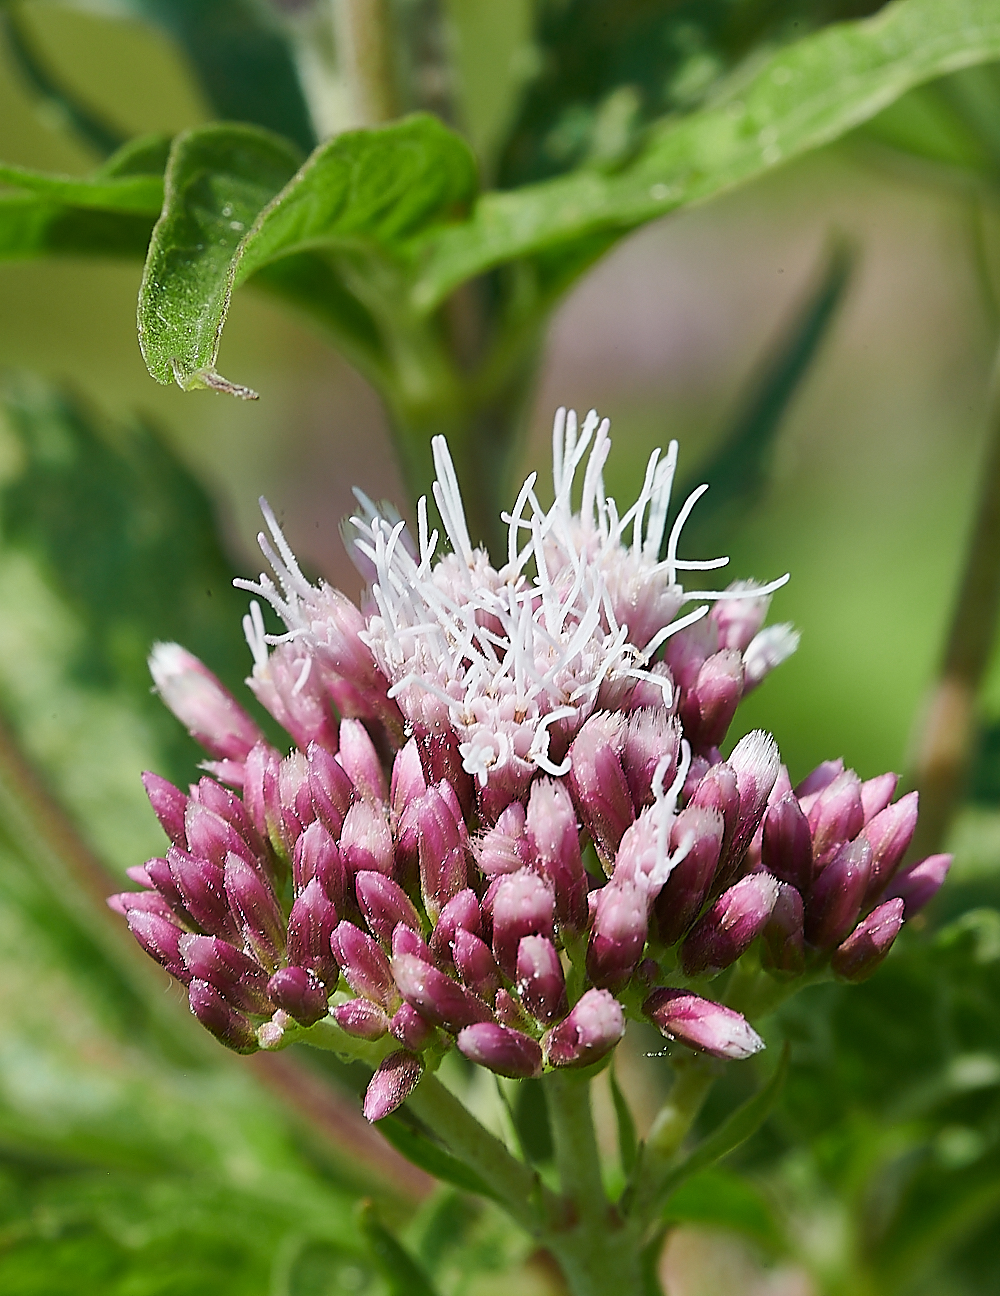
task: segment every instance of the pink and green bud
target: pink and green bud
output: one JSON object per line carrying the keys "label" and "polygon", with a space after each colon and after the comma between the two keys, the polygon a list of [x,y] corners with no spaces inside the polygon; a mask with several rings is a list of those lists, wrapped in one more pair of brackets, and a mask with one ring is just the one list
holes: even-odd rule
{"label": "pink and green bud", "polygon": [[488,877],[517,872],[529,862],[526,857],[528,853],[526,837],[526,809],[520,802],[514,802],[501,812],[495,825],[484,834],[476,850],[477,861],[482,872]]}
{"label": "pink and green bud", "polygon": [[951,854],[937,854],[928,857],[896,873],[887,890],[887,896],[903,899],[906,917],[910,918],[930,902],[943,884],[950,868],[953,858]]}
{"label": "pink and green bud", "polygon": [[184,933],[178,925],[159,913],[146,911],[136,908],[129,908],[126,914],[129,929],[143,950],[176,978],[186,983],[189,978],[181,953],[179,943]]}
{"label": "pink and green bud", "polygon": [[[722,816],[724,828],[720,857],[721,865],[725,866],[730,854],[730,849],[739,819],[740,799],[735,769],[727,762],[720,762],[707,769],[691,793],[689,805],[718,812]],[[695,758],[692,762],[693,769],[702,758]]]}
{"label": "pink and green bud", "polygon": [[529,869],[523,869],[518,872],[500,877],[492,904],[493,952],[500,967],[508,977],[514,977],[518,945],[521,939],[528,935],[542,935],[552,938],[555,907],[555,895],[548,881]]}
{"label": "pink and green bud", "polygon": [[680,713],[685,735],[697,750],[707,751],[722,742],[729,728],[743,694],[744,672],[740,654],[732,649],[725,649],[708,658],[701,667],[693,687],[686,692],[681,702]]}
{"label": "pink and green bud", "polygon": [[231,914],[225,887],[225,874],[223,869],[205,859],[198,859],[172,846],[167,857],[169,872],[185,909],[199,928],[208,933],[228,939],[235,939],[239,933]]}
{"label": "pink and green bud", "polygon": [[182,936],[179,943],[180,952],[190,978],[210,983],[231,1006],[241,1011],[261,1015],[270,1014],[274,1007],[267,996],[268,976],[256,961],[226,941],[214,937],[188,934]]}
{"label": "pink and green bud", "polygon": [[345,818],[339,844],[340,853],[348,871],[353,874],[363,871],[375,871],[389,877],[393,876],[395,859],[391,834],[385,812],[368,801],[358,800],[352,804]]}
{"label": "pink and green bud", "polygon": [[179,920],[177,912],[169,906],[160,893],[154,889],[140,892],[124,892],[107,896],[106,903],[109,908],[125,917],[132,911],[156,914],[176,926]]}
{"label": "pink and green bud", "polygon": [[429,1045],[437,1033],[436,1028],[408,1003],[404,1002],[394,1015],[389,1024],[389,1032],[413,1053],[420,1053]]}
{"label": "pink and green bud", "polygon": [[[167,860],[157,857],[146,861],[145,868],[148,877],[160,898],[165,902],[172,914],[172,920],[193,927],[199,926],[196,920],[188,912]],[[175,847],[170,847],[169,851],[187,859],[196,865],[202,862]]]}
{"label": "pink and green bud", "polygon": [[189,799],[185,814],[185,826],[188,851],[196,858],[207,860],[222,868],[229,853],[235,854],[256,871],[263,872],[260,862],[250,849],[245,839],[232,825],[206,806]]}
{"label": "pink and green bud", "polygon": [[644,1003],[643,1011],[667,1038],[676,1040],[694,1050],[705,1052],[722,1059],[743,1060],[762,1050],[765,1044],[741,1014],[729,1008],[680,989],[662,988],[653,992]]}
{"label": "pink and green bud", "polygon": [[364,1100],[363,1113],[368,1121],[374,1123],[395,1111],[413,1092],[421,1078],[423,1067],[420,1058],[406,1050],[400,1050],[384,1059],[370,1081]]}
{"label": "pink and green bud", "polygon": [[789,884],[804,894],[808,893],[813,879],[813,853],[812,836],[807,819],[793,793],[789,792],[771,804],[764,819],[761,846],[761,862],[766,869],[781,881]]}
{"label": "pink and green bud", "polygon": [[166,779],[148,771],[142,774],[142,781],[151,806],[164,831],[173,843],[182,848],[186,846],[185,813],[188,797]]}
{"label": "pink and green bud", "polygon": [[314,877],[296,899],[289,914],[287,930],[287,953],[290,962],[309,970],[332,991],[339,978],[338,966],[332,954],[331,938],[338,925],[337,910],[318,878]]}
{"label": "pink and green bud", "polygon": [[460,928],[455,934],[452,950],[454,965],[463,983],[487,1004],[492,1002],[501,983],[501,973],[491,950],[480,937]]}
{"label": "pink and green bud", "polygon": [[585,1067],[600,1060],[619,1043],[625,1032],[625,1022],[622,1007],[609,991],[602,989],[591,989],[584,994],[566,1018],[548,1031],[541,1042],[545,1062],[554,1067]]}
{"label": "pink and green bud", "polygon": [[624,744],[625,724],[622,716],[609,713],[597,713],[587,720],[570,746],[569,758],[572,762],[568,777],[574,800],[582,820],[609,872],[624,833],[635,817],[630,791],[620,759]]}
{"label": "pink and green bud", "polygon": [[882,903],[866,917],[834,952],[831,958],[831,966],[836,975],[848,981],[859,982],[870,977],[887,955],[903,924],[904,918],[904,902],[902,898],[893,898]]}
{"label": "pink and green bud", "polygon": [[362,996],[335,1006],[330,1010],[330,1014],[341,1029],[353,1037],[373,1041],[384,1037],[389,1031],[390,1020],[384,1009]]}
{"label": "pink and green bud", "polygon": [[426,910],[432,921],[436,921],[447,902],[467,887],[466,849],[453,810],[437,788],[431,787],[417,804],[415,811],[415,825],[418,838],[418,852],[421,892]]}
{"label": "pink and green bud", "polygon": [[400,886],[392,879],[380,873],[362,870],[355,878],[355,887],[359,906],[370,929],[381,943],[387,945],[391,942],[393,930],[401,923],[415,931],[420,931],[420,918],[412,902]]}
{"label": "pink and green bud", "polygon": [[550,940],[540,936],[525,936],[519,943],[516,963],[515,984],[522,1003],[537,1021],[547,1024],[564,1015],[567,1009],[565,978],[558,953]]}
{"label": "pink and green bud", "polygon": [[360,796],[381,805],[389,801],[389,793],[384,772],[375,746],[364,725],[357,719],[344,719],[340,726],[340,745],[338,759]]}
{"label": "pink and green bud", "polygon": [[432,964],[436,961],[430,949],[419,932],[401,923],[392,933],[391,944],[391,951],[393,956],[400,954],[412,955]]}
{"label": "pink and green bud", "polygon": [[287,858],[301,829],[301,825],[294,813],[282,804],[280,781],[282,761],[279,752],[262,741],[254,747],[247,757],[243,790],[244,801],[254,828],[264,840],[269,842],[279,857]]}
{"label": "pink and green bud", "polygon": [[853,840],[864,826],[864,811],[861,796],[861,782],[853,770],[845,770],[821,791],[807,814],[813,837],[813,853],[817,869],[822,869],[844,843]]}
{"label": "pink and green bud", "polygon": [[773,973],[785,976],[801,975],[805,965],[804,932],[804,908],[800,892],[792,885],[781,882],[777,899],[762,933],[762,965]]}
{"label": "pink and green bud", "polygon": [[292,859],[292,874],[295,893],[300,895],[313,879],[318,882],[332,904],[343,905],[347,884],[346,867],[334,839],[321,821],[315,821],[308,826],[295,843]]}
{"label": "pink and green bud", "polygon": [[330,752],[318,744],[313,743],[308,747],[307,756],[309,768],[309,791],[315,816],[335,839],[339,838],[353,796],[353,785],[344,769]]}
{"label": "pink and green bud", "polygon": [[616,876],[599,892],[587,954],[587,971],[592,981],[598,986],[617,989],[627,983],[642,955],[648,931],[649,896],[646,887],[631,878]]}
{"label": "pink and green bud", "polygon": [[868,841],[862,836],[844,846],[819,874],[806,904],[805,940],[816,949],[828,949],[842,941],[857,919],[870,879],[872,852]]}
{"label": "pink and green bud", "polygon": [[451,963],[453,959],[453,946],[456,935],[462,929],[478,936],[482,929],[482,917],[479,903],[472,889],[465,889],[452,898],[442,909],[430,939],[430,948],[435,958],[443,963]]}
{"label": "pink and green bud", "polygon": [[708,894],[720,860],[724,830],[722,814],[717,810],[706,809],[696,805],[689,805],[675,820],[671,828],[669,843],[671,853],[676,852],[687,838],[691,843],[687,854],[675,865],[655,901],[654,909],[657,937],[666,946],[673,945],[685,934],[697,917]]}
{"label": "pink and green bud", "polygon": [[402,997],[427,1020],[454,1033],[475,1022],[490,1020],[492,1016],[489,1008],[474,995],[437,968],[414,956],[402,954],[393,956],[392,971]]}
{"label": "pink and green bud", "polygon": [[198,743],[214,758],[242,762],[262,736],[257,725],[212,672],[199,660],[176,643],[156,643],[150,655],[149,668],[157,691],[168,707]]}
{"label": "pink and green bud", "polygon": [[895,793],[899,777],[891,771],[862,782],[860,789],[865,823],[867,824],[890,804]]}
{"label": "pink and green bud", "polygon": [[913,837],[917,822],[919,794],[914,790],[879,812],[864,826],[863,835],[872,847],[871,873],[867,895],[869,899],[877,895],[888,883],[898,868]]}
{"label": "pink and green bud", "polygon": [[217,989],[206,981],[196,979],[191,981],[189,988],[189,1002],[191,1010],[201,1024],[225,1046],[236,1052],[245,1054],[255,1052],[258,1046],[256,1034],[252,1025],[246,1016],[230,1006]]}
{"label": "pink and green bud", "polygon": [[276,971],[268,983],[268,993],[273,1002],[301,1025],[307,1028],[328,1015],[327,992],[322,982],[309,970],[300,966],[287,966]]}
{"label": "pink and green bud", "polygon": [[681,946],[681,962],[686,976],[713,975],[728,967],[746,951],[764,928],[777,901],[780,883],[768,873],[762,871],[747,875],[724,892],[694,927]]}
{"label": "pink and green bud", "polygon": [[376,941],[351,923],[342,920],[331,937],[331,949],[346,980],[355,993],[380,1005],[389,1013],[393,1013],[399,1005],[400,997],[388,959]]}
{"label": "pink and green bud", "polygon": [[542,1070],[542,1049],[536,1041],[521,1032],[494,1022],[481,1022],[462,1028],[457,1037],[457,1046],[460,1052],[471,1061],[499,1075],[514,1079],[539,1078]]}
{"label": "pink and green bud", "polygon": [[637,813],[654,802],[653,781],[662,759],[667,756],[668,762],[662,781],[664,786],[669,787],[674,779],[680,747],[681,730],[679,721],[661,708],[643,708],[632,713],[625,728],[621,760],[634,808]]}
{"label": "pink and green bud", "polygon": [[559,923],[577,931],[587,923],[587,878],[581,855],[576,810],[565,784],[551,779],[539,779],[533,784],[526,817],[527,851],[536,869],[548,878],[555,892],[556,915]]}

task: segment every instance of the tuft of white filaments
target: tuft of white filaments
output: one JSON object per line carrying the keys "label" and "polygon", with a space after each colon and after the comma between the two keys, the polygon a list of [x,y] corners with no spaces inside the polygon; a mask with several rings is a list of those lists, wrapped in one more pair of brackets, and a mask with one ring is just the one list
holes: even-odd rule
{"label": "tuft of white filaments", "polygon": [[[373,608],[359,636],[390,683],[390,691],[412,731],[429,733],[448,725],[457,735],[463,767],[483,785],[495,781],[522,786],[536,769],[558,777],[568,772],[570,761],[556,759],[597,705],[602,688],[644,678],[669,691],[667,679],[648,670],[665,640],[702,616],[723,592],[683,590],[680,572],[721,568],[728,560],[689,561],[678,558],[680,532],[705,486],[692,493],[667,529],[678,443],[651,454],[640,496],[623,515],[604,491],[603,470],[610,448],[609,423],[591,410],[580,428],[575,413],[559,409],[553,427],[553,504],[546,511],[537,500],[534,472],[524,481],[512,511],[501,515],[508,528],[507,563],[497,570],[485,550],[472,545],[455,469],[444,436],[433,437],[434,498],[452,552],[437,556],[439,533],[429,528],[426,497],[419,500],[417,544],[413,547],[402,520],[355,491],[361,509],[351,518],[358,554],[372,573]],[[260,542],[279,584],[262,575],[257,583],[240,582],[271,602],[289,629],[285,636],[265,636],[259,614],[246,622],[247,636],[259,666],[263,645],[292,637],[322,640],[323,605],[331,591],[311,586],[303,577],[271,511],[263,512],[275,547],[263,535]],[[571,496],[583,466],[582,505],[575,513]],[[751,592],[758,599],[785,584],[787,576]],[[680,615],[691,601],[701,606]]]}

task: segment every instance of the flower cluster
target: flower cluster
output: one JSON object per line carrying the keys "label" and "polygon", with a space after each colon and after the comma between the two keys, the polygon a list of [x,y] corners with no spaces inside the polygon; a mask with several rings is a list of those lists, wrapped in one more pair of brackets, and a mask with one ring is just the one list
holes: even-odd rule
{"label": "flower cluster", "polygon": [[[428,1066],[454,1045],[470,1060],[506,1077],[536,1077],[547,1067],[584,1067],[603,1059],[624,1034],[626,1012],[648,1016],[670,1040],[720,1057],[745,1058],[763,1045],[741,1014],[705,996],[707,982],[757,943],[764,969],[782,979],[826,963],[847,980],[867,977],[886,953],[904,920],[940,887],[950,860],[940,855],[899,871],[917,818],[915,792],[894,803],[895,775],[863,781],[840,763],[826,762],[793,790],[772,737],[753,731],[724,759],[720,750],[740,700],[797,646],[790,626],[763,626],[773,586],[737,583],[718,593],[684,589],[681,573],[724,565],[678,558],[679,537],[699,490],[667,522],[677,447],[651,457],[640,498],[622,515],[603,489],[609,424],[558,411],[553,435],[553,505],[543,509],[530,476],[509,515],[507,563],[498,569],[470,540],[448,446],[436,437],[434,498],[452,550],[441,557],[421,499],[415,545],[400,520],[361,495],[351,543],[371,585],[362,610],[327,585],[308,583],[265,504],[270,537],[260,539],[275,576],[242,583],[277,609],[288,630],[269,637],[256,600],[244,625],[255,663],[249,687],[296,744],[283,756],[205,666],[177,645],[157,645],[149,663],[160,695],[208,751],[207,774],[186,794],[155,774],[145,775],[146,792],[171,843],[165,855],[129,872],[141,890],[111,897],[142,947],[187,986],[192,1012],[219,1040],[239,1052],[279,1046],[293,1023],[306,1028],[326,1019],[349,1036],[391,1043],[366,1095],[365,1115],[378,1120],[404,1101]],[[571,498],[582,468],[581,507]]]}

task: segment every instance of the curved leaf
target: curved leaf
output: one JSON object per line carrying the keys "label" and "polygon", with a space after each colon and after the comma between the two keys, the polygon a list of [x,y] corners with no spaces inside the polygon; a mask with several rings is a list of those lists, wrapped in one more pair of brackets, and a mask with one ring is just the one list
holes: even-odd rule
{"label": "curved leaf", "polygon": [[911,87],[958,69],[1000,57],[1000,10],[992,0],[897,0],[868,20],[832,25],[774,54],[749,81],[709,108],[654,126],[638,159],[613,175],[594,169],[512,191],[484,195],[470,220],[427,239],[427,261],[413,293],[417,308],[429,311],[461,282],[492,267],[605,230],[624,232],[660,215],[707,198],[838,137],[875,115]]}
{"label": "curved leaf", "polygon": [[379,1122],[378,1129],[391,1145],[411,1162],[435,1177],[464,1191],[487,1197],[495,1197],[493,1189],[472,1170],[423,1133],[394,1116],[390,1116]]}
{"label": "curved leaf", "polygon": [[[433,117],[416,116],[383,128],[341,134],[319,148],[295,175],[288,146],[253,128],[220,125],[189,132],[176,143],[168,170],[164,213],[154,233],[140,295],[139,318],[140,342],[150,373],[163,383],[175,379],[184,388],[207,386],[245,396],[253,394],[226,382],[214,371],[219,341],[233,287],[268,265],[313,250],[376,257],[360,271],[372,296],[389,296],[397,306],[403,298],[393,266],[403,263],[414,235],[468,203],[476,190],[475,164],[466,144]],[[378,336],[367,310],[338,280],[327,287],[342,298],[335,314],[358,346],[378,347]],[[269,275],[271,288],[302,297],[303,276]],[[328,262],[306,272],[321,274],[332,277]],[[388,288],[378,281],[388,275]]]}

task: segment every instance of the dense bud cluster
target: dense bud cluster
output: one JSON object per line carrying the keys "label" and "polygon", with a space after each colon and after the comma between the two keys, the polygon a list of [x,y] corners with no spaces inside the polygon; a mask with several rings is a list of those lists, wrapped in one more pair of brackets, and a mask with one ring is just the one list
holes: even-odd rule
{"label": "dense bud cluster", "polygon": [[[623,1037],[626,1013],[644,1013],[670,1040],[724,1058],[745,1058],[763,1045],[741,1014],[704,996],[710,980],[757,943],[764,968],[781,979],[828,962],[841,977],[860,981],[883,959],[904,920],[940,887],[949,859],[938,856],[899,871],[916,820],[916,793],[894,802],[895,776],[862,781],[840,763],[826,762],[793,790],[772,738],[751,732],[724,759],[720,750],[741,698],[796,647],[789,626],[764,627],[771,589],[742,582],[714,595],[683,590],[680,571],[722,565],[678,560],[678,538],[696,493],[665,532],[676,449],[652,456],[640,500],[621,518],[602,488],[608,424],[559,412],[554,435],[554,504],[543,511],[529,477],[510,516],[508,562],[498,570],[470,543],[447,447],[437,438],[435,498],[453,550],[438,560],[422,500],[415,547],[401,524],[360,497],[357,554],[372,583],[363,612],[331,588],[306,582],[271,515],[262,546],[277,576],[248,585],[281,613],[288,633],[267,637],[257,603],[244,623],[255,661],[250,687],[296,744],[284,756],[206,668],[177,645],[158,645],[150,662],[163,699],[207,749],[209,774],[185,793],[151,773],[145,790],[170,842],[165,855],[129,872],[141,889],[111,898],[143,948],[188,988],[191,1010],[220,1041],[239,1052],[279,1046],[291,1027],[331,1020],[345,1035],[392,1045],[368,1088],[364,1113],[377,1120],[405,1101],[426,1066],[454,1046],[476,1064],[515,1079],[600,1061]],[[574,477],[586,458],[581,509],[570,506]]]}

